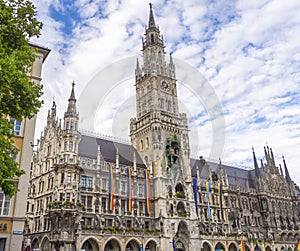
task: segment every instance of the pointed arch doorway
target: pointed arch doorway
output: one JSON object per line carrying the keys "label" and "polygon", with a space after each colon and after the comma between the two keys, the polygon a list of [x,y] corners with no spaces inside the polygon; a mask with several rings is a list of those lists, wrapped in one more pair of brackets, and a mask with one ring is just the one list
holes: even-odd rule
{"label": "pointed arch doorway", "polygon": [[181,221],[178,226],[178,229],[174,238],[175,243],[176,247],[176,251],[190,251],[189,248],[189,244],[190,236],[189,232],[188,227],[185,221]]}

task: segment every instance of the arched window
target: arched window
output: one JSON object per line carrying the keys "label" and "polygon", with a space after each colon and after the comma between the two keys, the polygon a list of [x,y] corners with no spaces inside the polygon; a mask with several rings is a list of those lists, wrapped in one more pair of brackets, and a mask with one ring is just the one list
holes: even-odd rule
{"label": "arched window", "polygon": [[72,120],[70,123],[70,129],[71,131],[74,130],[74,122]]}
{"label": "arched window", "polygon": [[171,101],[168,101],[167,104],[167,109],[170,113],[172,109]]}
{"label": "arched window", "polygon": [[143,139],[142,141],[141,139],[140,143],[141,151],[145,150],[144,149]]}
{"label": "arched window", "polygon": [[154,36],[155,35],[151,34],[150,39],[150,43],[154,43]]}

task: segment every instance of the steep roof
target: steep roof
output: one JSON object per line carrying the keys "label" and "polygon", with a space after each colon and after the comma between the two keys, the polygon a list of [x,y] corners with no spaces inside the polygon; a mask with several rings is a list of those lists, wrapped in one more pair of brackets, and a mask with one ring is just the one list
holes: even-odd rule
{"label": "steep roof", "polygon": [[136,157],[136,164],[141,167],[145,167],[142,160],[137,152],[132,145],[116,142],[100,138],[85,135],[81,135],[81,140],[79,144],[78,151],[79,156],[91,158],[96,159],[97,157],[97,149],[99,144],[102,158],[106,161],[115,162],[116,158],[117,149],[118,149],[119,157],[120,164],[127,165],[133,165],[134,153]]}
{"label": "steep roof", "polygon": [[[239,186],[246,188],[247,186],[247,181],[250,188],[255,188],[255,170],[253,169],[249,170],[222,164],[223,169],[224,169],[227,174],[228,177],[228,181],[230,185],[236,185],[236,181],[237,182]],[[199,159],[195,159],[191,158],[191,164],[192,176],[195,177],[200,177],[200,179],[207,179],[211,176],[209,176],[209,171],[207,167],[208,164],[209,168],[210,166],[211,171],[215,172],[217,174],[221,173],[220,172],[219,163],[212,162],[207,160],[206,165],[202,165],[202,164]]]}

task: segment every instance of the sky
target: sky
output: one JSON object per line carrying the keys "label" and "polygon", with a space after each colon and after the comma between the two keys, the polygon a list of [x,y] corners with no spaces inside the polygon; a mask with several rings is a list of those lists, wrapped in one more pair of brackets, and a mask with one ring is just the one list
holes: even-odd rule
{"label": "sky", "polygon": [[[253,168],[252,147],[254,147],[257,159],[264,159],[264,146],[272,147],[277,166],[282,163],[282,155],[284,155],[291,177],[296,183],[300,184],[299,152],[300,148],[300,87],[300,0],[262,0],[242,1],[220,0],[216,1],[200,0],[152,0],[153,8],[156,23],[163,35],[167,62],[170,52],[175,60],[180,110],[187,113],[190,132],[191,156],[197,158],[201,156],[209,160],[217,161],[220,157],[223,163],[244,168]],[[76,82],[76,92],[81,120],[81,129],[129,140],[129,119],[136,116],[135,102],[134,69],[137,56],[142,63],[142,40],[149,17],[149,1],[119,0],[100,1],[92,0],[47,0],[41,1],[33,0],[38,12],[37,18],[44,23],[41,36],[31,41],[51,49],[50,53],[43,66],[42,81],[44,88],[44,104],[38,116],[36,132],[36,137],[39,136],[46,122],[47,113],[55,99],[59,117],[63,117],[71,89],[72,80]]]}

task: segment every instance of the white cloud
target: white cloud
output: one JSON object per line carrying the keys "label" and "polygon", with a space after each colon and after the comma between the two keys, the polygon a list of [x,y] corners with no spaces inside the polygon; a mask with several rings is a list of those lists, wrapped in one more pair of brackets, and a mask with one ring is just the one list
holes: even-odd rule
{"label": "white cloud", "polygon": [[[254,146],[258,154],[263,155],[263,146],[267,143],[272,147],[277,161],[281,161],[281,154],[285,155],[290,173],[294,180],[300,183],[300,172],[297,168],[298,158],[297,153],[300,146],[299,110],[300,52],[300,18],[298,14],[300,10],[300,2],[296,0],[242,1],[219,1],[212,3],[208,1],[158,1],[153,1],[153,5],[156,22],[164,36],[167,53],[174,52],[174,57],[184,60],[199,70],[209,82],[223,106],[226,124],[225,148],[221,157],[224,161],[239,165],[253,165],[247,161],[252,157],[251,147]],[[53,95],[57,101],[60,117],[66,107],[72,81],[76,81],[76,96],[80,95],[89,81],[98,71],[122,58],[141,55],[141,38],[148,20],[149,5],[142,1],[90,1],[80,0],[74,1],[73,11],[77,11],[73,17],[71,33],[65,34],[65,22],[50,15],[49,7],[57,9],[63,14],[67,9],[60,1],[35,1],[40,19],[45,23],[41,38],[35,41],[48,47],[52,50],[43,67],[43,77],[45,105],[40,114],[37,128],[38,132],[45,122],[46,112],[51,106]],[[209,95],[201,101],[197,100],[198,92],[193,99],[191,94],[182,88],[179,94],[184,102],[185,109],[191,118],[191,139],[200,137],[198,142],[191,140],[194,155],[209,156],[214,131],[205,108],[194,109],[196,101],[197,107],[206,102],[213,103]],[[101,117],[107,124],[101,130],[105,133],[111,133],[109,123],[113,123],[112,111],[109,107],[109,101],[116,109],[119,119],[125,120],[124,109],[116,108],[120,102],[120,91],[107,96],[106,108],[101,110]],[[127,131],[129,120],[118,136]],[[124,101],[128,110],[134,103]],[[126,91],[126,97],[132,95]],[[106,84],[102,81],[100,87]]]}

